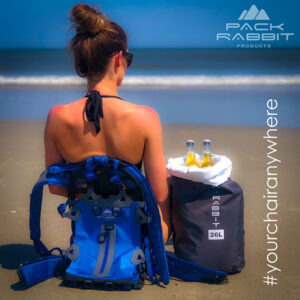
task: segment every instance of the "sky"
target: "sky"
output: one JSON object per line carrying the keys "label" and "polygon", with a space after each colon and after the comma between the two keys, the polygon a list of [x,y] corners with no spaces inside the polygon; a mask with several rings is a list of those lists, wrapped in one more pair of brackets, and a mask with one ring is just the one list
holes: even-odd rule
{"label": "sky", "polygon": [[[299,17],[300,1],[296,0],[277,1],[265,0],[238,1],[234,0],[213,0],[209,1],[179,0],[166,1],[160,0],[143,1],[139,0],[103,0],[99,1],[83,1],[89,4],[98,4],[104,13],[124,28],[129,36],[129,46],[135,48],[236,48],[236,42],[224,38],[219,40],[216,39],[217,33],[231,33],[231,38],[238,30],[225,31],[226,23],[236,23],[242,12],[249,9],[254,3],[259,10],[264,9],[270,19],[269,21],[258,21],[252,20],[239,22],[248,22],[251,26],[256,22],[267,22],[276,26],[283,23],[282,29],[273,29],[273,32],[295,33],[286,41],[282,35],[279,40],[273,43],[275,47],[300,47],[300,21]],[[36,48],[40,49],[55,48],[65,48],[69,39],[72,35],[72,31],[68,33],[69,23],[68,16],[72,7],[82,1],[66,0],[14,0],[2,2],[0,16],[0,49],[21,48]],[[246,34],[245,30],[240,32]]]}

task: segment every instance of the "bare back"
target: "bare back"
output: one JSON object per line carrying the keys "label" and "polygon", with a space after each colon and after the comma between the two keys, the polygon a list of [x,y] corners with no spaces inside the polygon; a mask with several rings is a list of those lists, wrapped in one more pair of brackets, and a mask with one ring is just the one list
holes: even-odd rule
{"label": "bare back", "polygon": [[106,155],[127,161],[133,164],[137,164],[142,160],[143,156],[145,140],[145,134],[143,131],[143,124],[140,124],[140,118],[137,117],[141,109],[139,106],[116,98],[102,98],[103,104],[103,112],[104,118],[100,118],[101,131],[97,134],[93,123],[88,121],[84,109],[86,104],[87,98],[83,98],[79,100],[61,107],[61,126],[56,132],[56,144],[59,151],[65,160],[69,162],[78,162],[90,156],[97,155]]}
{"label": "bare back", "polygon": [[[85,107],[87,98],[83,98],[69,104],[54,106],[49,112],[44,136],[45,154],[45,163],[46,167],[54,163],[67,162],[75,163],[94,155],[103,155],[127,161],[133,164],[138,164],[143,158],[145,174],[150,184],[158,204],[161,215],[164,237],[164,241],[168,240],[170,233],[169,204],[166,165],[163,150],[162,130],[159,117],[155,110],[149,107],[136,105],[116,98],[103,98],[103,118],[100,118],[100,131],[97,135],[94,123],[88,121],[85,112]],[[50,192],[56,194],[67,196],[67,187],[53,186],[49,186]]]}

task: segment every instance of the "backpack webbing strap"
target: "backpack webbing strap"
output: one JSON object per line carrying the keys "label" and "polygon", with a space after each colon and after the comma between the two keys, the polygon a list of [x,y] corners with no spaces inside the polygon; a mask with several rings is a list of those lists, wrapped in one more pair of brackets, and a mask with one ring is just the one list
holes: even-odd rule
{"label": "backpack webbing strap", "polygon": [[198,265],[193,263],[186,260],[181,259],[167,252],[167,257],[170,275],[170,276],[186,281],[207,281],[217,283],[224,281],[227,277],[226,273],[222,271],[217,271],[207,268]]}
{"label": "backpack webbing strap", "polygon": [[[106,277],[109,273],[113,262],[113,258],[115,250],[116,240],[116,234],[117,230],[116,228],[116,224],[110,223],[107,227],[109,228],[105,228],[108,223],[101,225],[101,232],[100,236],[104,237],[103,238],[100,242],[99,252],[95,268],[93,274],[95,277],[100,278]],[[108,243],[108,251],[109,249],[108,255],[105,266],[103,266],[106,248]],[[102,273],[100,270],[103,269]]]}
{"label": "backpack webbing strap", "polygon": [[[149,182],[143,174],[134,166],[128,164],[128,167],[123,170],[129,173],[137,182],[141,187],[141,188],[144,193],[144,200],[151,214],[151,223],[146,223],[147,231],[147,235],[149,239],[150,249],[152,249],[152,253],[149,253],[151,263],[147,264],[147,268],[150,264],[152,272],[151,277],[148,269],[148,275],[151,281],[162,281],[166,286],[169,282],[169,274],[167,261],[165,251],[160,215],[156,200]],[[146,263],[147,261],[147,253],[146,255],[147,244],[145,249]]]}
{"label": "backpack webbing strap", "polygon": [[145,256],[145,260],[147,268],[147,273],[150,281],[152,282],[154,281],[153,278],[152,264],[150,254],[150,246],[149,241],[147,235],[144,239],[144,246],[145,246],[144,250]]}
{"label": "backpack webbing strap", "polygon": [[41,174],[41,175],[38,181],[35,185],[30,196],[30,237],[33,241],[35,250],[42,256],[47,256],[51,255],[51,253],[47,248],[40,240],[41,233],[40,232],[40,222],[41,210],[43,190],[43,186],[48,183],[47,178],[47,170]]}
{"label": "backpack webbing strap", "polygon": [[17,272],[18,276],[19,276],[20,282],[24,282],[28,286],[30,286],[50,278],[63,275],[69,263],[69,261],[62,256],[51,255],[51,256],[46,257],[27,263],[21,265]]}
{"label": "backpack webbing strap", "polygon": [[35,250],[42,256],[47,256],[51,255],[51,252],[57,249],[61,252],[61,249],[55,248],[48,250],[47,248],[40,239],[41,235],[40,224],[41,211],[42,203],[43,189],[45,184],[52,185],[68,185],[70,180],[71,174],[74,171],[79,169],[81,167],[68,164],[57,164],[51,166],[47,169],[41,174],[39,179],[34,186],[31,194],[30,195],[30,218],[29,223],[30,233],[30,237],[33,241]]}

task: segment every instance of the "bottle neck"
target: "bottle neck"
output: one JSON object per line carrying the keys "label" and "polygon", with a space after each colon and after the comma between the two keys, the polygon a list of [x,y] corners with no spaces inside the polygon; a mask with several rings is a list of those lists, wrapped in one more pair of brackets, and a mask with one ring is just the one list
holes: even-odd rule
{"label": "bottle neck", "polygon": [[205,143],[204,141],[203,146],[203,153],[211,153],[211,144],[209,143]]}
{"label": "bottle neck", "polygon": [[187,151],[190,152],[194,152],[194,145],[188,145],[187,147]]}

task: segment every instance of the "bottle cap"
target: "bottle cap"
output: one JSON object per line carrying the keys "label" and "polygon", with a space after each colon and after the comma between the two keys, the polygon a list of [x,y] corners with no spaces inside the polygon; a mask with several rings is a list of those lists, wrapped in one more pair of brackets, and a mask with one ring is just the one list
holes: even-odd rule
{"label": "bottle cap", "polygon": [[203,142],[203,144],[211,144],[211,141],[208,139],[204,139]]}
{"label": "bottle cap", "polygon": [[189,146],[193,146],[194,144],[194,140],[190,139],[188,141],[187,139],[186,145]]}

